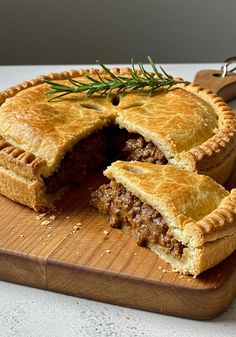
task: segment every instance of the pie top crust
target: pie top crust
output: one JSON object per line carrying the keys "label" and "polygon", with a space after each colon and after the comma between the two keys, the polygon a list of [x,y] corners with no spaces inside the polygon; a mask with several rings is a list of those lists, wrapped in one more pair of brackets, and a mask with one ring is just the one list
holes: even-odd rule
{"label": "pie top crust", "polygon": [[[50,102],[46,93],[49,89],[48,85],[44,84],[44,80],[62,81],[70,77],[77,78],[81,81],[87,81],[85,74],[96,75],[94,70],[73,70],[69,72],[50,74],[14,87],[0,94],[0,134],[2,138],[0,148],[0,164],[10,168],[14,166],[16,171],[29,178],[40,175],[44,177],[50,176],[57,168],[65,153],[69,150],[81,139],[111,123],[115,123],[131,132],[137,132],[158,146],[170,163],[192,170],[206,171],[210,168],[216,166],[225,158],[235,153],[236,133],[236,122],[233,111],[218,97],[194,84],[181,84],[164,93],[158,92],[150,97],[147,93],[139,94],[130,93],[119,97],[119,105],[114,105],[113,96],[108,99],[99,95],[95,95],[89,98],[84,94],[73,94]],[[113,73],[128,74],[128,69],[112,69]],[[99,75],[104,75],[102,70]],[[27,159],[30,155],[31,160]]]}

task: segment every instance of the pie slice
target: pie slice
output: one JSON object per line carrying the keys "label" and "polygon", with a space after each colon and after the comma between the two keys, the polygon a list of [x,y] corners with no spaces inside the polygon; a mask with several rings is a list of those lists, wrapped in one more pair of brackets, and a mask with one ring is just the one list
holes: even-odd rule
{"label": "pie slice", "polygon": [[149,163],[116,161],[103,172],[112,181],[108,184],[102,185],[97,191],[93,192],[91,202],[92,206],[98,209],[100,213],[108,217],[111,226],[120,227],[136,238],[138,244],[148,246],[163,259],[172,265],[175,270],[187,274],[191,274],[195,276],[219,263],[236,249],[236,215],[235,211],[236,189],[233,189],[230,193],[209,177],[168,165],[156,165]]}
{"label": "pie slice", "polygon": [[[140,161],[164,165],[168,163],[192,171],[197,171],[209,175],[222,184],[229,175],[236,155],[236,121],[233,111],[219,98],[193,84],[180,84],[167,91],[157,90],[151,96],[145,91],[139,94],[130,92],[123,95],[116,93],[107,98],[97,94],[89,97],[84,93],[71,94],[51,101],[46,94],[50,88],[44,81],[51,80],[65,83],[66,78],[74,78],[82,82],[88,81],[86,75],[97,77],[95,70],[73,70],[69,72],[51,74],[26,82],[0,93],[0,193],[16,201],[40,211],[51,208],[54,201],[60,197],[69,184],[80,183],[92,172],[103,169],[115,159]],[[128,69],[112,69],[115,74],[129,75]],[[107,75],[101,70],[99,75],[101,78]]]}
{"label": "pie slice", "polygon": [[[199,86],[192,84],[178,84],[178,86],[167,92],[162,92],[150,97],[139,96],[132,94],[127,95],[120,101],[116,122],[121,128],[127,129],[129,133],[141,135],[144,139],[156,147],[162,154],[167,162],[178,167],[202,173],[210,176],[219,183],[224,183],[231,171],[233,166],[235,155],[235,142],[236,128],[234,112],[220,99],[206,90],[202,90]],[[150,160],[140,160],[139,156],[130,154],[129,159],[132,160],[154,162]]]}

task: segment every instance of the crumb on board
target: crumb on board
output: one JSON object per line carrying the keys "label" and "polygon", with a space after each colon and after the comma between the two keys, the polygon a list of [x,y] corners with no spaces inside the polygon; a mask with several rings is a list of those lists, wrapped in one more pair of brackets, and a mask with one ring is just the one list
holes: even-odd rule
{"label": "crumb on board", "polygon": [[55,215],[51,215],[49,218],[49,220],[53,221],[57,218],[56,217]]}
{"label": "crumb on board", "polygon": [[82,224],[80,222],[76,224],[72,227],[74,228],[72,229],[77,230],[82,228]]}
{"label": "crumb on board", "polygon": [[103,231],[104,235],[108,235],[110,233],[106,230]]}
{"label": "crumb on board", "polygon": [[69,235],[75,234],[73,233],[76,233],[76,231],[82,228],[82,224],[80,222],[78,223],[73,226],[73,231],[72,229],[69,233]]}
{"label": "crumb on board", "polygon": [[65,220],[66,218],[67,220],[70,219],[70,216],[66,216]]}
{"label": "crumb on board", "polygon": [[48,233],[47,237],[51,237],[53,235],[49,234]]}
{"label": "crumb on board", "polygon": [[48,220],[44,220],[43,222],[42,220],[42,225],[45,225],[46,226],[50,224],[52,222]]}
{"label": "crumb on board", "polygon": [[21,233],[20,237],[24,237],[23,233],[22,235]]}
{"label": "crumb on board", "polygon": [[42,218],[46,216],[47,213],[41,213],[37,215],[36,218],[37,220],[41,220]]}
{"label": "crumb on board", "polygon": [[169,273],[173,272],[173,270],[169,270],[164,268],[160,266],[159,265],[159,269],[164,273]]}
{"label": "crumb on board", "polygon": [[111,253],[111,251],[112,250],[108,249],[107,248],[106,253]]}

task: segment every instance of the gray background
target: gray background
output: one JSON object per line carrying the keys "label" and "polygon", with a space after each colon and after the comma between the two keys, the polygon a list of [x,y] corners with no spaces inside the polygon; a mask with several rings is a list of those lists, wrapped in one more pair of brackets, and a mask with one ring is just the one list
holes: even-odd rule
{"label": "gray background", "polygon": [[106,63],[129,63],[131,57],[145,62],[149,54],[155,61],[163,63],[210,62],[222,62],[225,58],[236,54],[236,0],[198,0],[115,0],[23,0],[0,0],[0,65],[23,64],[93,64],[97,58]]}

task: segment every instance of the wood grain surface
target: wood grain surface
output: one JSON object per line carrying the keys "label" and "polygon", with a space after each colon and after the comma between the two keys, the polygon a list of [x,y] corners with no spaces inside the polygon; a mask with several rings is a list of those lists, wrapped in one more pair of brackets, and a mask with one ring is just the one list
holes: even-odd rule
{"label": "wood grain surface", "polygon": [[226,75],[228,76],[222,77],[222,72],[218,70],[200,70],[202,71],[198,71],[194,79],[194,82],[198,83],[202,88],[209,89],[214,93],[219,96],[221,97],[227,102],[231,100],[236,98],[236,73],[231,72]]}
{"label": "wood grain surface", "polygon": [[157,312],[198,319],[208,319],[219,314],[230,304],[236,293],[236,254],[233,254],[219,265],[196,278],[171,272],[171,268],[147,248],[137,246],[133,238],[117,229],[110,228],[106,220],[89,207],[90,192],[105,180],[101,175],[96,175],[89,178],[85,186],[71,189],[57,205],[57,210],[39,219],[39,214],[27,208],[0,196],[0,279],[16,283],[110,303]]}

